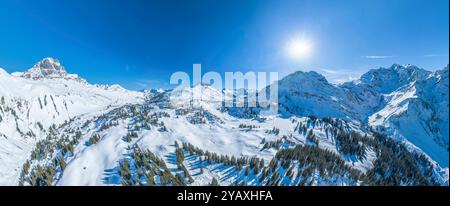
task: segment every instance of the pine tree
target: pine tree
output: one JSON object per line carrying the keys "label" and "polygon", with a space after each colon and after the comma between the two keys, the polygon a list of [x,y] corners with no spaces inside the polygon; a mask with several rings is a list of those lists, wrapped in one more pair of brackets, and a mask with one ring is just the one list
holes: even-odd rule
{"label": "pine tree", "polygon": [[259,167],[262,168],[264,168],[265,164],[264,166],[264,159],[261,159],[259,163]]}
{"label": "pine tree", "polygon": [[72,142],[70,142],[67,146],[67,150],[70,151],[71,155],[74,155],[74,148]]}
{"label": "pine tree", "polygon": [[122,179],[122,181],[121,181],[124,186],[127,186],[132,185],[131,178],[131,173],[129,164],[127,160],[124,160],[120,165],[120,170],[119,172]]}
{"label": "pine tree", "polygon": [[186,186],[185,180],[184,179],[180,173],[178,173],[175,175],[175,179],[174,184],[176,186]]}
{"label": "pine tree", "polygon": [[183,163],[185,156],[184,158],[184,153],[181,148],[179,148],[177,147],[175,151],[176,155],[177,164],[181,164]]}
{"label": "pine tree", "polygon": [[214,176],[210,185],[211,186],[220,186],[219,182],[218,181]]}
{"label": "pine tree", "polygon": [[148,177],[147,178],[147,182],[148,186],[154,186],[156,185],[154,180],[155,172],[153,168],[152,168],[149,173]]}
{"label": "pine tree", "polygon": [[30,161],[28,160],[24,163],[22,171],[23,174],[27,174],[30,168]]}
{"label": "pine tree", "polygon": [[98,134],[94,134],[89,140],[89,144],[92,145],[96,144],[100,139],[100,136]]}
{"label": "pine tree", "polygon": [[131,142],[132,140],[130,135],[128,133],[124,138],[125,142]]}
{"label": "pine tree", "polygon": [[63,170],[64,170],[66,166],[66,163],[63,157],[59,158],[59,159],[58,163],[59,161],[59,165],[62,171]]}

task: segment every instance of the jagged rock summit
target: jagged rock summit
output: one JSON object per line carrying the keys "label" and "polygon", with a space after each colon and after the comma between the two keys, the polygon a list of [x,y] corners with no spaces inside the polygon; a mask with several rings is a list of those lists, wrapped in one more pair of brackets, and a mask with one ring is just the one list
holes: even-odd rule
{"label": "jagged rock summit", "polygon": [[25,72],[19,72],[13,73],[13,75],[35,80],[44,79],[55,79],[59,78],[68,79],[72,79],[82,81],[84,82],[85,80],[81,78],[76,74],[69,74],[66,70],[57,59],[50,57],[48,57],[36,63],[33,67],[29,69]]}

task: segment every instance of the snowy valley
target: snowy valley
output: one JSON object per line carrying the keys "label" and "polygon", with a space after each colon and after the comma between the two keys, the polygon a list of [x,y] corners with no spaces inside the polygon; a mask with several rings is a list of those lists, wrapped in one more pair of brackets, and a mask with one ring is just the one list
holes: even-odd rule
{"label": "snowy valley", "polygon": [[[371,70],[357,80],[336,85],[328,82],[325,77],[315,72],[297,72],[289,75],[277,82],[279,89],[279,114],[264,114],[257,108],[235,108],[223,107],[221,91],[207,85],[200,85],[179,90],[155,90],[140,92],[127,90],[117,85],[94,85],[74,74],[68,74],[58,60],[46,58],[25,72],[9,74],[0,68],[0,185],[281,185],[285,186],[314,185],[448,185],[449,138],[448,129],[449,103],[448,66],[441,70],[430,72],[411,65],[399,65]],[[201,92],[198,99],[190,99],[182,94]]]}

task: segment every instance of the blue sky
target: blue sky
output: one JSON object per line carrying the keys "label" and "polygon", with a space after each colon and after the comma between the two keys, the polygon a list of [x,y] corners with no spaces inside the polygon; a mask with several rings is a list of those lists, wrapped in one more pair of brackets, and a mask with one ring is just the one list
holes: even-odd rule
{"label": "blue sky", "polygon": [[[118,0],[98,1],[94,0],[62,1],[42,0],[38,1],[10,0],[0,0],[0,66],[9,72],[25,70],[41,59],[50,56],[59,59],[70,73],[77,73],[92,83],[118,83],[129,89],[140,89],[154,87],[167,87],[170,76],[175,71],[191,71],[193,63],[201,63],[204,71],[278,71],[282,76],[297,70],[317,70],[333,81],[341,81],[356,77],[369,69],[389,66],[394,63],[405,64],[410,63],[429,70],[442,69],[449,61],[449,0],[329,0],[325,1],[277,0],[188,0],[132,1]],[[301,35],[313,44],[309,58],[299,59],[289,58],[286,54],[286,43]]]}

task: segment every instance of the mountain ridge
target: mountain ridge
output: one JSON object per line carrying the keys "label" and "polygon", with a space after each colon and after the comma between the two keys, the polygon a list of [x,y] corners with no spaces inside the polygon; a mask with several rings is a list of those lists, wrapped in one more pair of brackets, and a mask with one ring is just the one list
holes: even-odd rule
{"label": "mountain ridge", "polygon": [[[0,156],[2,167],[0,167],[0,175],[5,177],[0,180],[0,184],[6,184],[2,181],[17,181],[17,173],[24,162],[28,157],[30,152],[34,147],[36,142],[44,138],[47,134],[49,128],[58,125],[62,124],[78,116],[87,114],[92,115],[100,111],[107,110],[128,103],[143,101],[143,94],[137,92],[126,90],[120,87],[112,86],[93,85],[88,83],[76,75],[71,75],[66,72],[61,65],[52,59],[46,58],[35,65],[30,72],[18,73],[11,75],[1,68],[0,73],[0,137]],[[41,66],[48,67],[44,73],[35,73]],[[46,73],[50,76],[41,76]],[[55,70],[55,66],[60,67]],[[16,173],[10,172],[15,170]]]}
{"label": "mountain ridge", "polygon": [[[426,148],[425,151],[444,166],[448,168],[448,133],[444,132],[448,129],[448,82],[448,67],[433,72],[427,71],[412,65],[402,66],[394,63],[392,67],[373,69],[362,75],[361,79],[337,85],[331,84],[321,78],[317,79],[318,84],[307,82],[307,83],[291,81],[293,79],[314,79],[317,75],[313,73],[298,72],[287,76],[279,81],[280,104],[282,109],[293,114],[303,116],[315,115],[319,117],[334,117],[360,121],[374,127],[382,125],[387,128],[394,128],[394,130],[385,134],[396,136],[401,139],[408,139],[408,136],[413,136],[412,141]],[[408,112],[418,114],[430,113],[428,118],[416,119],[422,125],[428,125],[428,122],[438,121],[434,127],[438,128],[439,132],[430,132],[430,126],[411,127],[407,129],[400,129],[401,123],[387,123],[396,116],[404,115]],[[408,88],[416,87],[418,85],[426,85],[417,94],[415,89],[408,92]],[[402,103],[399,97],[411,102],[417,102],[409,109],[408,104]],[[407,131],[416,131],[422,134],[421,138]],[[440,148],[438,154],[434,151],[436,147]],[[436,94],[443,95],[443,98],[437,98]],[[408,134],[399,134],[398,130]],[[439,108],[432,108],[439,103]],[[311,74],[312,78],[303,76]],[[386,121],[376,121],[378,118]],[[416,118],[412,116],[408,121]]]}
{"label": "mountain ridge", "polygon": [[[32,71],[10,75],[0,68],[0,95],[3,99],[0,104],[0,158],[6,167],[0,168],[0,174],[8,178],[0,180],[0,184],[16,184],[19,179],[20,166],[27,160],[29,153],[35,149],[35,144],[53,131],[60,130],[54,125],[71,125],[71,130],[67,130],[63,138],[77,128],[89,135],[94,131],[106,130],[98,141],[102,141],[123,145],[121,137],[106,133],[109,127],[119,127],[114,131],[124,135],[130,131],[130,127],[114,121],[114,116],[105,115],[117,108],[128,108],[129,113],[135,110],[128,105],[152,105],[148,109],[167,122],[180,125],[176,127],[157,122],[152,126],[136,125],[145,129],[139,135],[151,133],[157,138],[166,137],[171,140],[184,141],[207,148],[214,148],[214,144],[200,141],[195,135],[206,137],[211,134],[233,134],[234,138],[228,139],[224,136],[217,140],[211,138],[209,141],[227,144],[234,142],[238,147],[227,146],[228,152],[238,155],[261,155],[251,148],[258,147],[261,136],[282,133],[289,137],[295,129],[289,122],[294,120],[272,115],[264,115],[251,109],[244,108],[237,110],[221,108],[219,96],[221,92],[205,84],[207,93],[194,100],[200,103],[198,108],[193,108],[190,100],[183,99],[181,91],[133,92],[116,85],[92,85],[78,79],[78,75],[69,75],[58,61],[47,58],[33,66]],[[295,119],[308,116],[322,118],[338,118],[349,122],[358,130],[365,127],[381,132],[409,147],[413,153],[429,155],[436,175],[448,184],[448,159],[439,158],[448,154],[448,133],[443,133],[446,121],[448,125],[448,93],[448,67],[434,72],[428,72],[412,65],[402,66],[394,64],[390,70],[394,84],[384,87],[379,82],[379,71],[371,70],[370,77],[361,82],[357,80],[339,85],[330,84],[324,76],[316,72],[296,72],[278,81],[280,111]],[[423,129],[419,138],[406,132],[414,129],[400,127],[402,119],[395,118],[405,116],[427,127],[413,127]],[[158,151],[171,150],[170,142],[157,140],[161,145],[152,144],[153,152]],[[103,116],[88,130],[81,128],[74,122],[91,121]],[[325,145],[336,143],[321,136],[325,134],[308,127]],[[289,140],[302,144],[316,144],[314,139],[298,141],[297,138],[307,138],[305,134]],[[121,156],[114,156],[112,162],[105,162],[105,166],[112,167]],[[200,91],[199,87],[181,89],[191,94]],[[136,126],[135,120],[124,117],[123,121]],[[375,166],[368,162],[361,163],[365,169]],[[267,121],[271,119],[278,123],[271,128]],[[430,151],[437,147],[445,149],[434,154]],[[262,126],[268,131],[252,128],[257,125]],[[267,157],[274,155],[275,151],[263,154]],[[392,85],[400,87],[389,93],[382,93],[392,91]],[[74,164],[72,173],[80,168]],[[445,98],[439,98],[434,94],[442,94]],[[66,181],[73,183],[75,180],[68,179],[66,174]],[[276,135],[271,137],[273,141],[278,141]],[[80,145],[76,148],[91,150]],[[426,144],[419,142],[425,137]],[[157,129],[147,131],[146,127]],[[345,160],[355,163],[359,160]],[[12,177],[11,170],[17,170]],[[253,125],[248,131],[247,124]],[[444,166],[443,174],[439,165]],[[377,130],[380,128],[389,128],[386,130]],[[248,148],[239,152],[239,148]],[[226,154],[225,150],[216,149]],[[146,143],[151,140],[144,138]],[[207,125],[211,130],[205,130]],[[221,125],[226,123],[233,126]],[[94,173],[101,174],[102,170]],[[428,121],[433,124],[424,124]]]}

